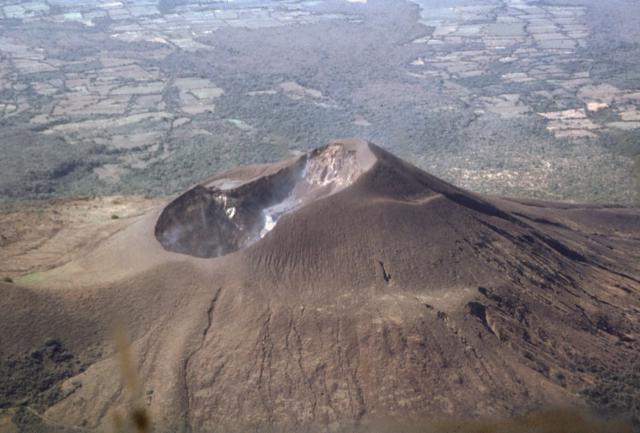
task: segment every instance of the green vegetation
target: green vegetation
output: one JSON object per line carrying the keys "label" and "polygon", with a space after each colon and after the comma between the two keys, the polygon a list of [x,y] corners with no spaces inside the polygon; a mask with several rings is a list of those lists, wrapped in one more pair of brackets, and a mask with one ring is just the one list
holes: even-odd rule
{"label": "green vegetation", "polygon": [[41,272],[34,272],[29,274],[28,274],[18,278],[15,282],[18,284],[22,284],[26,285],[40,282],[44,280],[44,274]]}
{"label": "green vegetation", "polygon": [[600,381],[595,385],[584,390],[582,394],[597,410],[606,414],[623,415],[630,416],[636,431],[640,431],[640,362],[633,362],[627,370],[619,371],[614,371],[606,369],[600,373]]}
{"label": "green vegetation", "polygon": [[84,370],[85,366],[57,339],[49,339],[41,347],[21,356],[13,356],[0,361],[0,409],[19,406],[27,406],[37,409],[42,409],[50,406],[65,396],[60,384],[66,379],[75,376]]}
{"label": "green vegetation", "polygon": [[[525,1],[535,6],[524,8],[496,0],[461,2],[454,13],[436,1],[353,4],[345,2],[196,2],[192,0],[162,0],[141,8],[115,2],[108,11],[63,0],[52,5],[43,0],[18,2],[9,8],[2,40],[8,47],[4,83],[0,83],[0,126],[3,130],[3,151],[0,157],[0,200],[105,194],[174,194],[217,172],[239,165],[279,160],[291,150],[306,150],[349,135],[372,140],[440,177],[468,189],[504,195],[628,204],[636,203],[638,169],[633,166],[638,140],[637,87],[639,68],[637,34],[626,29],[638,28],[637,7],[622,15],[618,4],[581,0],[570,6],[560,0]],[[601,102],[605,105],[585,112],[589,102]],[[191,30],[188,37],[182,32],[186,22]],[[40,12],[23,20],[34,7]],[[564,110],[574,110],[573,116],[561,116]],[[162,34],[162,38],[149,40],[149,34]],[[138,30],[119,32],[123,25]]]}

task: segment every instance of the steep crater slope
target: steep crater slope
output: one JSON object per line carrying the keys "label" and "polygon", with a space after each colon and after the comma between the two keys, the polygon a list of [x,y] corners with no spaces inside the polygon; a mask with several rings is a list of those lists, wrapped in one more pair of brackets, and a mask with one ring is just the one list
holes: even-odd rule
{"label": "steep crater slope", "polygon": [[338,191],[352,184],[372,164],[373,159],[367,150],[352,141],[332,144],[274,166],[253,166],[220,175],[195,186],[169,204],[160,215],[155,231],[156,237],[166,250],[200,257],[218,257],[249,246],[263,237],[274,227],[281,216]]}

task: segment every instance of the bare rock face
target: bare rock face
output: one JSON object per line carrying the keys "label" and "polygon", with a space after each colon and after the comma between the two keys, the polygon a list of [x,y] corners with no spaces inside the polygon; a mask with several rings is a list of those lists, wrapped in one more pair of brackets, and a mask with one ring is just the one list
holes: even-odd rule
{"label": "bare rock face", "polygon": [[[104,355],[77,377],[78,387],[44,413],[54,423],[95,427],[106,425],[110,408],[126,402],[126,391],[113,380],[119,374],[105,329],[112,314],[122,318],[133,336],[143,383],[151,392],[147,401],[159,431],[226,432],[375,430],[376,423],[390,419],[430,420],[451,417],[504,416],[547,405],[580,404],[579,390],[598,382],[600,373],[625,367],[640,348],[640,211],[500,198],[469,193],[430,175],[362,140],[342,140],[281,163],[241,168],[210,178],[102,244],[68,268],[45,274],[42,285],[30,288],[28,300],[14,287],[0,314],[0,324],[26,341],[35,341],[50,323],[86,320],[90,327],[60,327],[60,340],[79,351],[89,340],[103,348]],[[45,309],[49,319],[26,330],[15,327],[30,308],[57,301],[55,311]],[[118,277],[96,279],[94,269],[120,269]],[[46,282],[55,281],[56,291],[47,290]]]}

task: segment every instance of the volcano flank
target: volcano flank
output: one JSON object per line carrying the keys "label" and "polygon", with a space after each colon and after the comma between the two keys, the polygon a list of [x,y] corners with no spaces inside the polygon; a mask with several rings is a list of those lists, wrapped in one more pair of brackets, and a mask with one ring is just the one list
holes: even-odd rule
{"label": "volcano flank", "polygon": [[243,167],[207,179],[166,204],[127,222],[114,235],[86,246],[81,255],[25,284],[1,284],[0,325],[4,329],[0,355],[15,360],[55,337],[86,367],[59,380],[60,395],[37,411],[48,424],[93,430],[106,426],[112,409],[127,402],[111,337],[115,320],[129,332],[155,428],[160,432],[345,431],[384,419],[437,419],[449,417],[507,416],[538,407],[584,404],[580,391],[600,381],[602,372],[625,368],[640,350],[640,210],[501,198],[471,193],[436,178],[366,141],[342,140],[278,163]]}

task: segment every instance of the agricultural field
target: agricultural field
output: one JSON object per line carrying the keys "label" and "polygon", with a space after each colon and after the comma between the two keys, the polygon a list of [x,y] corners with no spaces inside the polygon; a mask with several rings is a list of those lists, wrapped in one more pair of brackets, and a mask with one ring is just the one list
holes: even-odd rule
{"label": "agricultural field", "polygon": [[602,3],[594,0],[357,0],[239,0],[235,1],[149,0],[52,0],[4,1],[0,5],[0,201],[89,195],[142,194],[153,196],[172,194],[216,172],[241,164],[273,161],[341,137],[356,136],[369,139],[456,185],[480,192],[516,196],[631,205],[639,203],[640,142],[640,4],[625,0]]}

